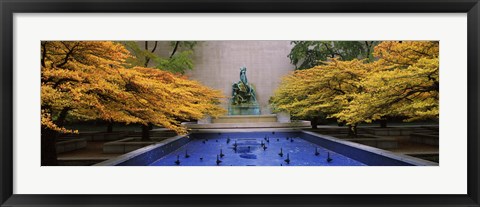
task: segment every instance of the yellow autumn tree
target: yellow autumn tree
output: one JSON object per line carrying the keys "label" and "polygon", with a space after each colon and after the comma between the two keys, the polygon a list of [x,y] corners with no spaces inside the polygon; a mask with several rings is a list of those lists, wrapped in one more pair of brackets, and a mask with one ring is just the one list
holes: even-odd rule
{"label": "yellow autumn tree", "polygon": [[49,42],[42,42],[41,79],[42,123],[47,128],[63,132],[71,132],[71,130],[66,130],[63,126],[66,116],[69,115],[85,120],[98,119],[109,120],[111,119],[128,123],[139,121],[139,118],[128,115],[116,109],[121,107],[120,101],[126,94],[117,83],[121,80],[119,75],[118,70],[123,68],[124,59],[128,56],[128,52],[121,45],[110,42],[93,42],[81,41],[77,42],[67,41],[53,41]]}
{"label": "yellow autumn tree", "polygon": [[294,117],[307,118],[320,114],[324,114],[328,117],[333,118],[350,126],[352,135],[356,135],[356,127],[359,123],[372,121],[394,116],[403,117],[408,121],[430,119],[438,119],[439,68],[438,57],[438,42],[426,41],[405,41],[401,42],[387,41],[381,43],[374,48],[374,55],[376,60],[372,62],[355,59],[351,61],[342,61],[334,59],[311,69],[295,72],[285,77],[271,100],[275,111],[289,111]]}
{"label": "yellow autumn tree", "polygon": [[[143,118],[137,122],[145,126],[142,133],[149,133],[146,127],[150,124],[169,128],[181,134],[186,133],[186,128],[179,123],[182,121],[193,119],[199,119],[203,117],[207,114],[214,117],[224,114],[225,110],[218,105],[220,100],[223,96],[220,91],[213,90],[200,84],[196,81],[190,80],[185,77],[175,75],[169,72],[163,71],[157,69],[138,67],[119,71],[119,74],[122,79],[122,84],[129,95],[122,98],[126,104],[124,109],[128,114]],[[148,140],[148,135],[146,135],[141,137]]]}
{"label": "yellow autumn tree", "polygon": [[[275,91],[274,95],[270,100],[275,112],[282,111],[288,111],[292,116],[297,117],[310,119],[320,115],[324,115],[330,118],[335,114],[341,111],[351,103],[352,99],[351,94],[358,93],[362,90],[359,83],[371,69],[369,64],[365,64],[365,60],[361,60],[341,61],[337,59],[331,59],[323,64],[307,70],[298,70],[283,78],[279,88]],[[357,126],[353,122],[352,127]]]}
{"label": "yellow autumn tree", "polygon": [[126,67],[125,59],[131,56],[122,44],[106,41],[46,41],[41,43],[41,83],[42,164],[50,165],[56,163],[55,144],[55,138],[58,133],[76,132],[63,127],[67,116],[73,119],[84,120],[93,120],[98,119],[115,122],[147,124],[151,123],[173,129],[179,133],[186,133],[185,128],[181,127],[180,120],[197,119],[206,114],[214,116],[221,114],[225,111],[217,105],[218,99],[222,96],[220,92],[208,88],[194,81],[165,72],[154,69],[136,67],[132,68]]}
{"label": "yellow autumn tree", "polygon": [[404,117],[405,121],[426,120],[438,120],[439,108],[439,46],[438,42],[428,41],[404,41],[400,42],[389,41],[376,45],[374,54],[377,59],[375,69],[361,80],[360,85],[363,89],[361,93],[352,94],[353,101],[343,110],[333,116],[350,123],[357,122],[371,122],[375,120],[381,120],[387,117]]}

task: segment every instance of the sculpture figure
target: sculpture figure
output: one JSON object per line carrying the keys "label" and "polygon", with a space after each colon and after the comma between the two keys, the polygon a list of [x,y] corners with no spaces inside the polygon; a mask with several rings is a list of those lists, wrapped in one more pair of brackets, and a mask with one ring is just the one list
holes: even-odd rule
{"label": "sculpture figure", "polygon": [[241,69],[240,67],[240,81],[241,81],[245,84],[249,83],[248,82],[246,74],[246,67],[242,67]]}
{"label": "sculpture figure", "polygon": [[252,85],[248,83],[247,77],[246,74],[246,67],[241,67],[240,70],[240,81],[237,82],[232,84],[232,102],[234,105],[239,104],[246,104],[250,103],[251,104],[256,103],[256,98],[255,91]]}

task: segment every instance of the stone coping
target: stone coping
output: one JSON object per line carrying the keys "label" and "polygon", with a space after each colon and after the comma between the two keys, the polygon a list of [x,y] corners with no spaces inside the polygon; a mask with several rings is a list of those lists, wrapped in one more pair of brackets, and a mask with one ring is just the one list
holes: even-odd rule
{"label": "stone coping", "polygon": [[59,141],[55,143],[58,144],[65,144],[74,143],[81,142],[85,142],[87,141],[83,138],[73,138],[71,139],[62,139]]}
{"label": "stone coping", "polygon": [[[116,145],[133,144],[152,144],[159,141],[152,140],[150,141],[141,141],[136,138],[137,137],[128,137],[123,139],[110,142],[105,143],[104,145]],[[137,140],[139,141],[130,141],[132,140]]]}
{"label": "stone coping", "polygon": [[439,135],[437,134],[433,134],[417,133],[413,133],[409,135],[412,136],[419,136],[423,137],[434,138],[439,139]]}
{"label": "stone coping", "polygon": [[363,150],[369,152],[397,160],[411,164],[415,166],[437,166],[440,164],[433,162],[429,161],[402,154],[398,154],[385,150],[368,146],[366,145],[361,144],[344,140],[331,136],[303,130],[301,130],[301,132],[315,136],[318,136],[325,139],[342,144]]}
{"label": "stone coping", "polygon": [[143,147],[159,142],[167,138],[155,139],[155,137],[151,137],[152,140],[146,141],[141,141],[141,137],[128,137],[130,138],[125,138],[120,140],[109,142],[103,144],[103,153],[113,154],[120,153],[125,153],[130,152]]}
{"label": "stone coping", "polygon": [[424,152],[412,152],[404,153],[411,156],[412,155],[439,155],[439,152],[431,152],[428,151]]}
{"label": "stone coping", "polygon": [[239,132],[273,132],[271,131],[280,132],[300,132],[304,131],[300,129],[284,128],[247,128],[245,129],[192,129],[188,132],[193,133],[220,133]]}
{"label": "stone coping", "polygon": [[[394,138],[386,137],[366,137],[364,138],[338,138],[340,139],[348,141],[398,141]],[[337,138],[336,136],[335,138]]]}
{"label": "stone coping", "polygon": [[57,160],[62,161],[78,161],[89,160],[102,161],[107,160],[112,158],[110,157],[70,157],[66,158],[57,158]]}
{"label": "stone coping", "polygon": [[[384,136],[380,136],[371,134],[363,133],[358,133],[356,137],[347,137],[349,136],[348,133],[332,133],[328,132],[328,136],[329,135],[336,138],[343,139],[357,139],[372,138],[376,139],[385,138]],[[324,132],[318,131],[312,131],[308,130],[308,131],[313,132],[324,135]],[[391,139],[393,139],[392,137]]]}
{"label": "stone coping", "polygon": [[137,156],[147,152],[156,148],[158,148],[168,144],[174,141],[181,139],[185,137],[188,137],[188,135],[179,135],[174,137],[166,139],[154,144],[138,149],[111,159],[96,164],[93,166],[115,166],[126,161],[131,159]]}
{"label": "stone coping", "polygon": [[76,135],[76,136],[96,134],[111,134],[124,133],[128,133],[131,131],[114,131],[110,132],[102,131],[82,131],[77,134],[68,134],[71,135]]}
{"label": "stone coping", "polygon": [[57,154],[62,153],[73,151],[80,149],[86,148],[87,147],[87,143],[86,139],[82,138],[74,138],[70,139],[66,138],[62,138],[61,141],[56,142],[55,144],[56,152]]}
{"label": "stone coping", "polygon": [[207,124],[185,123],[181,123],[184,125],[189,128],[194,129],[221,129],[242,128],[302,128],[311,127],[309,121],[296,121],[294,122],[287,123],[271,122],[267,122],[245,123],[217,123]]}
{"label": "stone coping", "polygon": [[236,115],[220,116],[216,118],[222,118],[226,119],[231,118],[275,118],[278,116],[275,114],[262,114],[258,115]]}
{"label": "stone coping", "polygon": [[69,135],[61,137],[63,139],[71,139],[82,138],[88,141],[109,141],[118,140],[123,138],[127,136],[133,132],[125,131],[116,131],[114,132],[88,132],[86,133],[82,132],[78,134]]}
{"label": "stone coping", "polygon": [[212,118],[210,123],[200,123],[203,124],[209,124],[214,123],[212,124],[223,123],[230,123],[234,124],[247,123],[276,123],[277,121],[277,116],[275,115],[233,115],[229,116],[221,116],[216,118]]}

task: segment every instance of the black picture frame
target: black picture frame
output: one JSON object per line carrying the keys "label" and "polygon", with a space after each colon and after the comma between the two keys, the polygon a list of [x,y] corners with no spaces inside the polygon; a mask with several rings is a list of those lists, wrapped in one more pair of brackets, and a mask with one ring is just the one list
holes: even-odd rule
{"label": "black picture frame", "polygon": [[[260,0],[251,1],[233,0],[143,0],[139,1],[131,0],[87,0],[83,1],[51,0],[0,0],[1,20],[1,41],[0,60],[1,64],[0,105],[1,123],[0,132],[1,136],[0,147],[1,151],[0,170],[0,200],[1,206],[375,206],[382,205],[401,206],[479,206],[479,121],[479,79],[479,21],[480,5],[478,0],[413,0],[409,1],[389,0],[380,1],[376,0]],[[155,13],[159,12],[170,13],[202,13],[209,12],[256,13],[260,12],[271,13],[315,13],[319,12],[338,13],[468,13],[468,150],[468,192],[464,195],[27,195],[13,194],[13,155],[12,151],[13,135],[13,60],[13,14],[18,13]]]}

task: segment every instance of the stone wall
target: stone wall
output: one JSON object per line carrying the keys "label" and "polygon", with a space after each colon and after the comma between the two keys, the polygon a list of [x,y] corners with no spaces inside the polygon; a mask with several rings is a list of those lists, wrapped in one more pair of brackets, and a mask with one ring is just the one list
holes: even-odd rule
{"label": "stone wall", "polygon": [[194,58],[195,68],[186,74],[191,78],[197,80],[210,87],[223,91],[226,96],[231,96],[231,85],[239,80],[240,67],[247,66],[247,74],[248,82],[254,85],[257,93],[257,99],[260,105],[261,114],[270,114],[270,108],[268,104],[269,99],[281,81],[281,77],[294,70],[294,67],[287,56],[292,48],[289,41],[205,41],[199,43],[195,49]]}
{"label": "stone wall", "polygon": [[[231,96],[231,84],[239,81],[239,77],[240,67],[246,66],[248,82],[255,86],[257,94],[257,99],[261,108],[261,114],[270,114],[271,112],[268,103],[269,98],[273,95],[274,90],[278,87],[282,76],[283,76],[294,70],[294,65],[290,64],[288,56],[292,47],[289,41],[201,41],[195,46],[194,59],[194,69],[185,74],[192,79],[197,80],[203,84],[212,88],[220,90],[227,96]],[[160,42],[158,51],[156,52],[163,56],[168,56],[170,50],[167,42]],[[225,100],[224,106],[227,110],[227,101]],[[143,48],[144,42],[138,42]],[[150,48],[153,48],[153,42],[150,42]]]}

